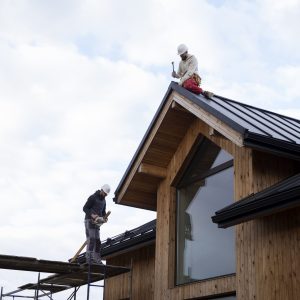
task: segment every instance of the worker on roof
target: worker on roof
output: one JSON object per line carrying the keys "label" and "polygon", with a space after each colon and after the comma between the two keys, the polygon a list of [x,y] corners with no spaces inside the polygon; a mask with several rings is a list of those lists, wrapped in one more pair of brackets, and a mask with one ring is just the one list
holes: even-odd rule
{"label": "worker on roof", "polygon": [[87,242],[86,255],[86,262],[96,264],[103,264],[101,260],[101,252],[100,227],[103,223],[107,222],[106,213],[106,202],[105,197],[109,194],[110,190],[110,186],[108,184],[104,184],[99,191],[98,190],[88,198],[82,210],[85,212],[85,229]]}
{"label": "worker on roof", "polygon": [[213,93],[207,91],[203,91],[200,86],[201,82],[201,78],[198,72],[198,61],[194,55],[188,53],[188,47],[184,44],[180,44],[177,49],[177,52],[181,59],[177,73],[173,69],[172,77],[180,79],[179,84],[188,90],[196,94],[202,94],[208,98],[212,97]]}

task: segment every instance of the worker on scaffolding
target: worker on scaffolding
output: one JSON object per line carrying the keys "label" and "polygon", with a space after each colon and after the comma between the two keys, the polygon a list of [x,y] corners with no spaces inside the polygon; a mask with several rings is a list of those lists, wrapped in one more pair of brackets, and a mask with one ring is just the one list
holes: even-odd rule
{"label": "worker on scaffolding", "polygon": [[101,260],[101,248],[100,231],[100,227],[102,224],[107,222],[106,213],[106,202],[105,197],[109,194],[110,190],[110,186],[108,184],[104,184],[99,191],[98,190],[88,198],[82,210],[85,212],[85,229],[87,242],[86,253],[86,262],[94,264],[103,264]]}
{"label": "worker on scaffolding", "polygon": [[200,88],[201,82],[201,78],[198,71],[198,61],[194,55],[188,53],[188,47],[184,44],[180,44],[177,49],[178,56],[180,54],[181,59],[178,70],[179,71],[175,72],[173,64],[173,67],[172,77],[180,79],[179,84],[188,90],[196,94],[203,94],[206,98],[211,98],[214,94],[208,91],[203,91],[201,87]]}

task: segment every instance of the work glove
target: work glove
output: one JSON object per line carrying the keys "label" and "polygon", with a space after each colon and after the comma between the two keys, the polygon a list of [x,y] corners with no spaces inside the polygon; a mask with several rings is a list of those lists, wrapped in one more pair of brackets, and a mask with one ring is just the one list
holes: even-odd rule
{"label": "work glove", "polygon": [[102,224],[106,222],[106,220],[102,217],[97,216],[94,220],[95,223],[98,224]]}
{"label": "work glove", "polygon": [[177,78],[177,74],[174,70],[171,75],[172,75],[173,78]]}

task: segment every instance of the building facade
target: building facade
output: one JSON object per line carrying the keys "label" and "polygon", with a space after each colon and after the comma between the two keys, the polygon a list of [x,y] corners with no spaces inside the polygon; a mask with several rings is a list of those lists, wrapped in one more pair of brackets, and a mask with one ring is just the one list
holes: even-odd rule
{"label": "building facade", "polygon": [[115,203],[156,211],[157,215],[155,240],[148,244],[142,243],[107,256],[107,264],[132,266],[132,272],[106,280],[105,299],[171,299],[226,299],[293,300],[300,299],[300,167],[300,121],[217,96],[208,99],[193,94],[172,82],[161,104],[115,193]]}

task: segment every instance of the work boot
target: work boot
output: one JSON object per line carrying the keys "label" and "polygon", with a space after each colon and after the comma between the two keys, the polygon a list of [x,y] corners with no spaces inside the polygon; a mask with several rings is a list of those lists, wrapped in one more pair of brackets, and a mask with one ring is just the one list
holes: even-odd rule
{"label": "work boot", "polygon": [[92,264],[103,265],[104,265],[101,259],[101,258],[100,254],[96,253],[92,253],[92,257],[91,262]]}
{"label": "work boot", "polygon": [[206,98],[210,99],[215,95],[213,93],[208,91],[204,91],[203,94]]}

